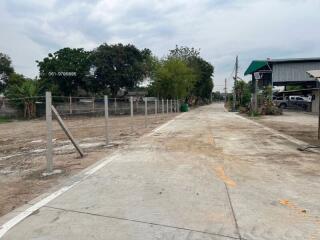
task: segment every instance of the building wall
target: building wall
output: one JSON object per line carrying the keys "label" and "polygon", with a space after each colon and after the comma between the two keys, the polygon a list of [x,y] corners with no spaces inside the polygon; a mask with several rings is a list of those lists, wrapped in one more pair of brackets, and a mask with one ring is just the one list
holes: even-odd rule
{"label": "building wall", "polygon": [[312,112],[317,113],[319,112],[319,91],[315,90],[317,91],[313,91],[312,95],[315,95],[315,98],[312,102]]}
{"label": "building wall", "polygon": [[3,117],[18,117],[22,114],[19,111],[8,103],[4,101],[3,102],[0,98],[0,116]]}
{"label": "building wall", "polygon": [[312,81],[315,79],[313,79],[308,76],[306,72],[310,70],[316,70],[320,69],[320,60],[319,62],[291,63],[273,63],[273,67],[272,78],[274,83],[291,82],[308,81]]}

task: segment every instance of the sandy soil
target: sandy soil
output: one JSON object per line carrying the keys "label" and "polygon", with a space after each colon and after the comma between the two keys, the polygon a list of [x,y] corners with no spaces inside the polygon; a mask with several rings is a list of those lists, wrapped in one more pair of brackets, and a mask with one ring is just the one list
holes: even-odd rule
{"label": "sandy soil", "polygon": [[266,126],[274,129],[285,134],[292,136],[298,139],[306,142],[310,144],[319,144],[317,139],[318,129],[318,116],[307,113],[299,112],[294,112],[284,111],[283,115],[277,116],[265,116],[254,118],[249,118]]}
{"label": "sandy soil", "polygon": [[133,124],[133,131],[131,131],[131,123],[132,121],[130,117],[116,117],[110,118],[109,125],[110,146],[105,146],[105,138],[104,117],[81,117],[65,119],[66,124],[86,154],[85,158],[80,158],[56,122],[54,122],[54,168],[62,170],[62,174],[47,177],[43,177],[42,174],[46,168],[45,147],[46,149],[46,128],[45,121],[41,120],[25,121],[18,121],[0,124],[0,216],[5,214],[45,192],[51,187],[62,181],[67,177],[76,173],[85,168],[109,154],[119,147],[125,145],[129,142],[150,131],[161,124],[173,118],[175,114],[163,115],[159,114],[158,117],[152,116],[148,116],[148,126],[146,129],[144,116],[140,116],[134,117]]}

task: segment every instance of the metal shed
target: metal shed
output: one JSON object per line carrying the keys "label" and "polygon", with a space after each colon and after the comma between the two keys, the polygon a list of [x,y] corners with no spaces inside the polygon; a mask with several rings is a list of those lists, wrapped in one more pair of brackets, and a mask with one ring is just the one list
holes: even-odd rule
{"label": "metal shed", "polygon": [[284,86],[292,84],[304,84],[306,88],[310,88],[317,87],[317,81],[306,73],[307,71],[316,69],[320,69],[320,58],[297,58],[293,59],[278,59],[256,60],[252,61],[252,62],[244,74],[247,75],[252,74],[254,80],[254,73],[260,73],[261,75],[260,85],[266,85],[271,84],[277,86]]}

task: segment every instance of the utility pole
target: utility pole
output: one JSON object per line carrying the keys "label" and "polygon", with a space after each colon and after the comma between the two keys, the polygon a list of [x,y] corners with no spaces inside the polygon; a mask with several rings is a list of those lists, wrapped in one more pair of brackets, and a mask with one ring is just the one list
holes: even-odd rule
{"label": "utility pole", "polygon": [[224,89],[225,95],[225,105],[227,102],[227,80],[225,77],[225,85]]}
{"label": "utility pole", "polygon": [[235,70],[234,83],[233,98],[233,111],[236,111],[236,84],[238,76],[238,56],[236,57]]}

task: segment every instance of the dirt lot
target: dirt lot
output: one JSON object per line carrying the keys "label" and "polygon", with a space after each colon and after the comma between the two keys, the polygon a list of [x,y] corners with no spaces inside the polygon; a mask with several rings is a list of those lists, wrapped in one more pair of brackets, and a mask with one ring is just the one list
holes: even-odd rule
{"label": "dirt lot", "polygon": [[109,127],[110,125],[110,142],[109,146],[105,146],[105,138],[104,117],[75,117],[64,120],[72,133],[80,144],[86,154],[84,158],[80,159],[72,146],[56,122],[54,122],[54,169],[62,169],[62,174],[49,177],[42,177],[42,173],[45,171],[46,165],[45,151],[46,147],[46,126],[44,120],[22,121],[17,121],[0,124],[0,216],[31,200],[46,191],[52,186],[57,184],[68,176],[72,175],[92,164],[111,152],[144,134],[150,131],[159,125],[173,118],[176,114],[163,115],[159,114],[158,117],[152,116],[148,116],[148,126],[146,129],[144,116],[140,116],[134,117],[133,124],[133,131],[131,131],[131,123],[132,121],[130,117],[118,117],[110,118]]}
{"label": "dirt lot", "polygon": [[298,139],[306,142],[310,144],[318,144],[317,138],[318,130],[318,116],[308,113],[298,112],[284,111],[283,115],[277,116],[264,116],[256,118],[253,118],[253,120],[266,126],[274,129],[285,134],[292,136]]}
{"label": "dirt lot", "polygon": [[[139,239],[249,239],[281,240],[320,239],[320,210],[319,206],[320,192],[320,169],[319,154],[311,151],[302,152],[297,150],[296,140],[279,136],[277,132],[259,125],[234,113],[225,111],[222,104],[213,104],[195,109],[150,135],[142,138],[125,148],[119,148],[112,158],[107,158],[98,170],[83,175],[68,184],[72,187],[39,208],[33,204],[30,215],[7,232],[3,239],[82,239],[112,239],[116,240]],[[286,115],[279,117],[286,119]]]}

